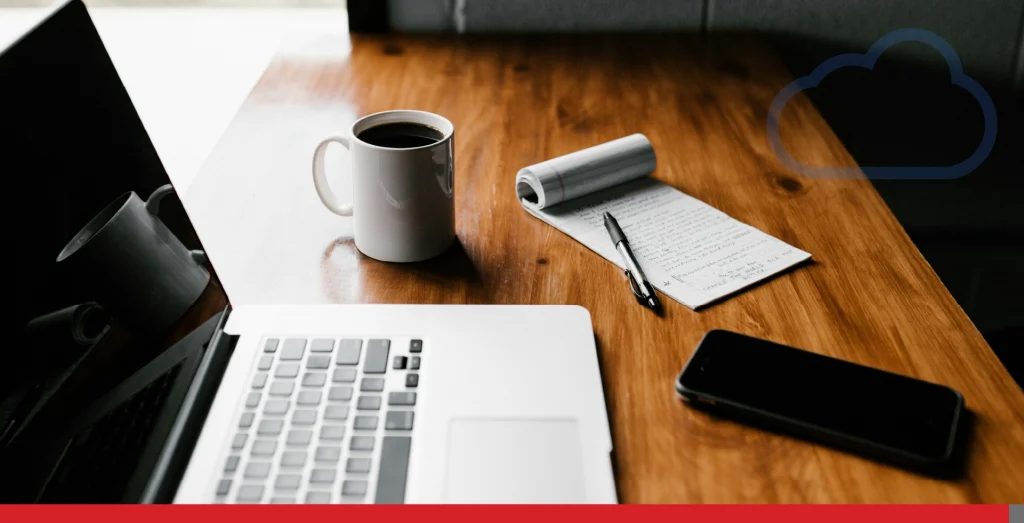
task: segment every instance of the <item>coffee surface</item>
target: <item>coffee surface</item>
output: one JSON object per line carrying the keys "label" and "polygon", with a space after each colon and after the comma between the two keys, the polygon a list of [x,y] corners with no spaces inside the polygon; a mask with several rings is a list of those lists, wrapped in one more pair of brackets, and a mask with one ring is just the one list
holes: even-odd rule
{"label": "coffee surface", "polygon": [[389,123],[372,127],[357,134],[358,139],[375,146],[400,149],[405,148],[412,148],[430,145],[441,141],[444,136],[440,131],[424,125],[413,123]]}

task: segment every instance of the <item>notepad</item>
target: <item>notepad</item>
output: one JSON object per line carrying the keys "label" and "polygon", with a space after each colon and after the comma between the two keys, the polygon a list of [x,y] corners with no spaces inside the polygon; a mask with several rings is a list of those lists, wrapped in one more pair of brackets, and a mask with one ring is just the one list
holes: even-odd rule
{"label": "notepad", "polygon": [[624,264],[603,225],[602,214],[609,211],[618,221],[650,282],[662,293],[691,308],[696,309],[748,287],[810,258],[810,254],[733,218],[703,202],[649,176],[655,167],[654,152],[645,136],[637,134],[522,169],[516,176],[517,197],[527,211],[563,232],[621,268]]}

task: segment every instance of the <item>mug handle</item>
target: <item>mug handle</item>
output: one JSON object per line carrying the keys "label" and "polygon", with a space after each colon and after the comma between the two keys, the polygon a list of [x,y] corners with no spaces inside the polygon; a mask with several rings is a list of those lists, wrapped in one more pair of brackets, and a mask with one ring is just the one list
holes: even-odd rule
{"label": "mug handle", "polygon": [[161,201],[167,196],[175,192],[171,184],[166,184],[154,190],[154,191],[146,201],[145,206],[146,211],[155,217],[158,217]]}
{"label": "mug handle", "polygon": [[337,143],[350,150],[349,138],[340,132],[335,132],[323,139],[316,147],[313,160],[313,182],[318,195],[324,205],[331,211],[341,216],[353,216],[353,208],[351,203],[341,203],[329,186],[326,176],[325,162],[327,147],[330,143]]}
{"label": "mug handle", "polygon": [[[145,210],[155,218],[159,219],[159,215],[160,205],[163,199],[169,195],[175,194],[172,184],[167,184],[156,189],[145,203]],[[193,261],[204,268],[208,260],[207,256],[203,250],[191,250],[189,254]]]}

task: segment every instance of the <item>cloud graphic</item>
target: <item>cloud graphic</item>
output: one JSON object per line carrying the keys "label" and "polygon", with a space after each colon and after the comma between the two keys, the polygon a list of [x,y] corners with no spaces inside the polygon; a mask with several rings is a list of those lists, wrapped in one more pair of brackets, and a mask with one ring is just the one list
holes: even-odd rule
{"label": "cloud graphic", "polygon": [[[774,154],[786,168],[798,174],[812,178],[854,178],[860,172],[872,179],[952,179],[961,177],[973,171],[989,156],[995,142],[997,126],[997,119],[995,107],[987,91],[976,81],[963,73],[959,57],[946,40],[931,31],[910,28],[892,31],[875,42],[865,54],[843,54],[832,57],[815,68],[810,75],[799,78],[787,85],[777,94],[770,107],[767,120],[767,133],[769,144]],[[802,163],[791,156],[782,143],[779,130],[781,113],[787,102],[798,93],[808,88],[817,87],[824,78],[835,70],[845,67],[856,67],[872,70],[881,54],[893,45],[910,41],[924,43],[936,49],[944,58],[950,71],[951,83],[967,91],[979,104],[984,118],[983,135],[975,151],[966,159],[954,165],[946,166],[813,166]]]}

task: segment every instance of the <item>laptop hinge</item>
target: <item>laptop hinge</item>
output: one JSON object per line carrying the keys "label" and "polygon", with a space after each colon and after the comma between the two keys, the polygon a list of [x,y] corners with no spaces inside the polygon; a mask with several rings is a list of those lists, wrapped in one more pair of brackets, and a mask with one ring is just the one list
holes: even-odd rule
{"label": "laptop hinge", "polygon": [[202,428],[238,339],[237,335],[226,334],[223,330],[230,313],[230,305],[222,313],[207,348],[168,435],[166,442],[160,454],[140,499],[140,503],[168,503],[172,501],[189,460],[194,446]]}

